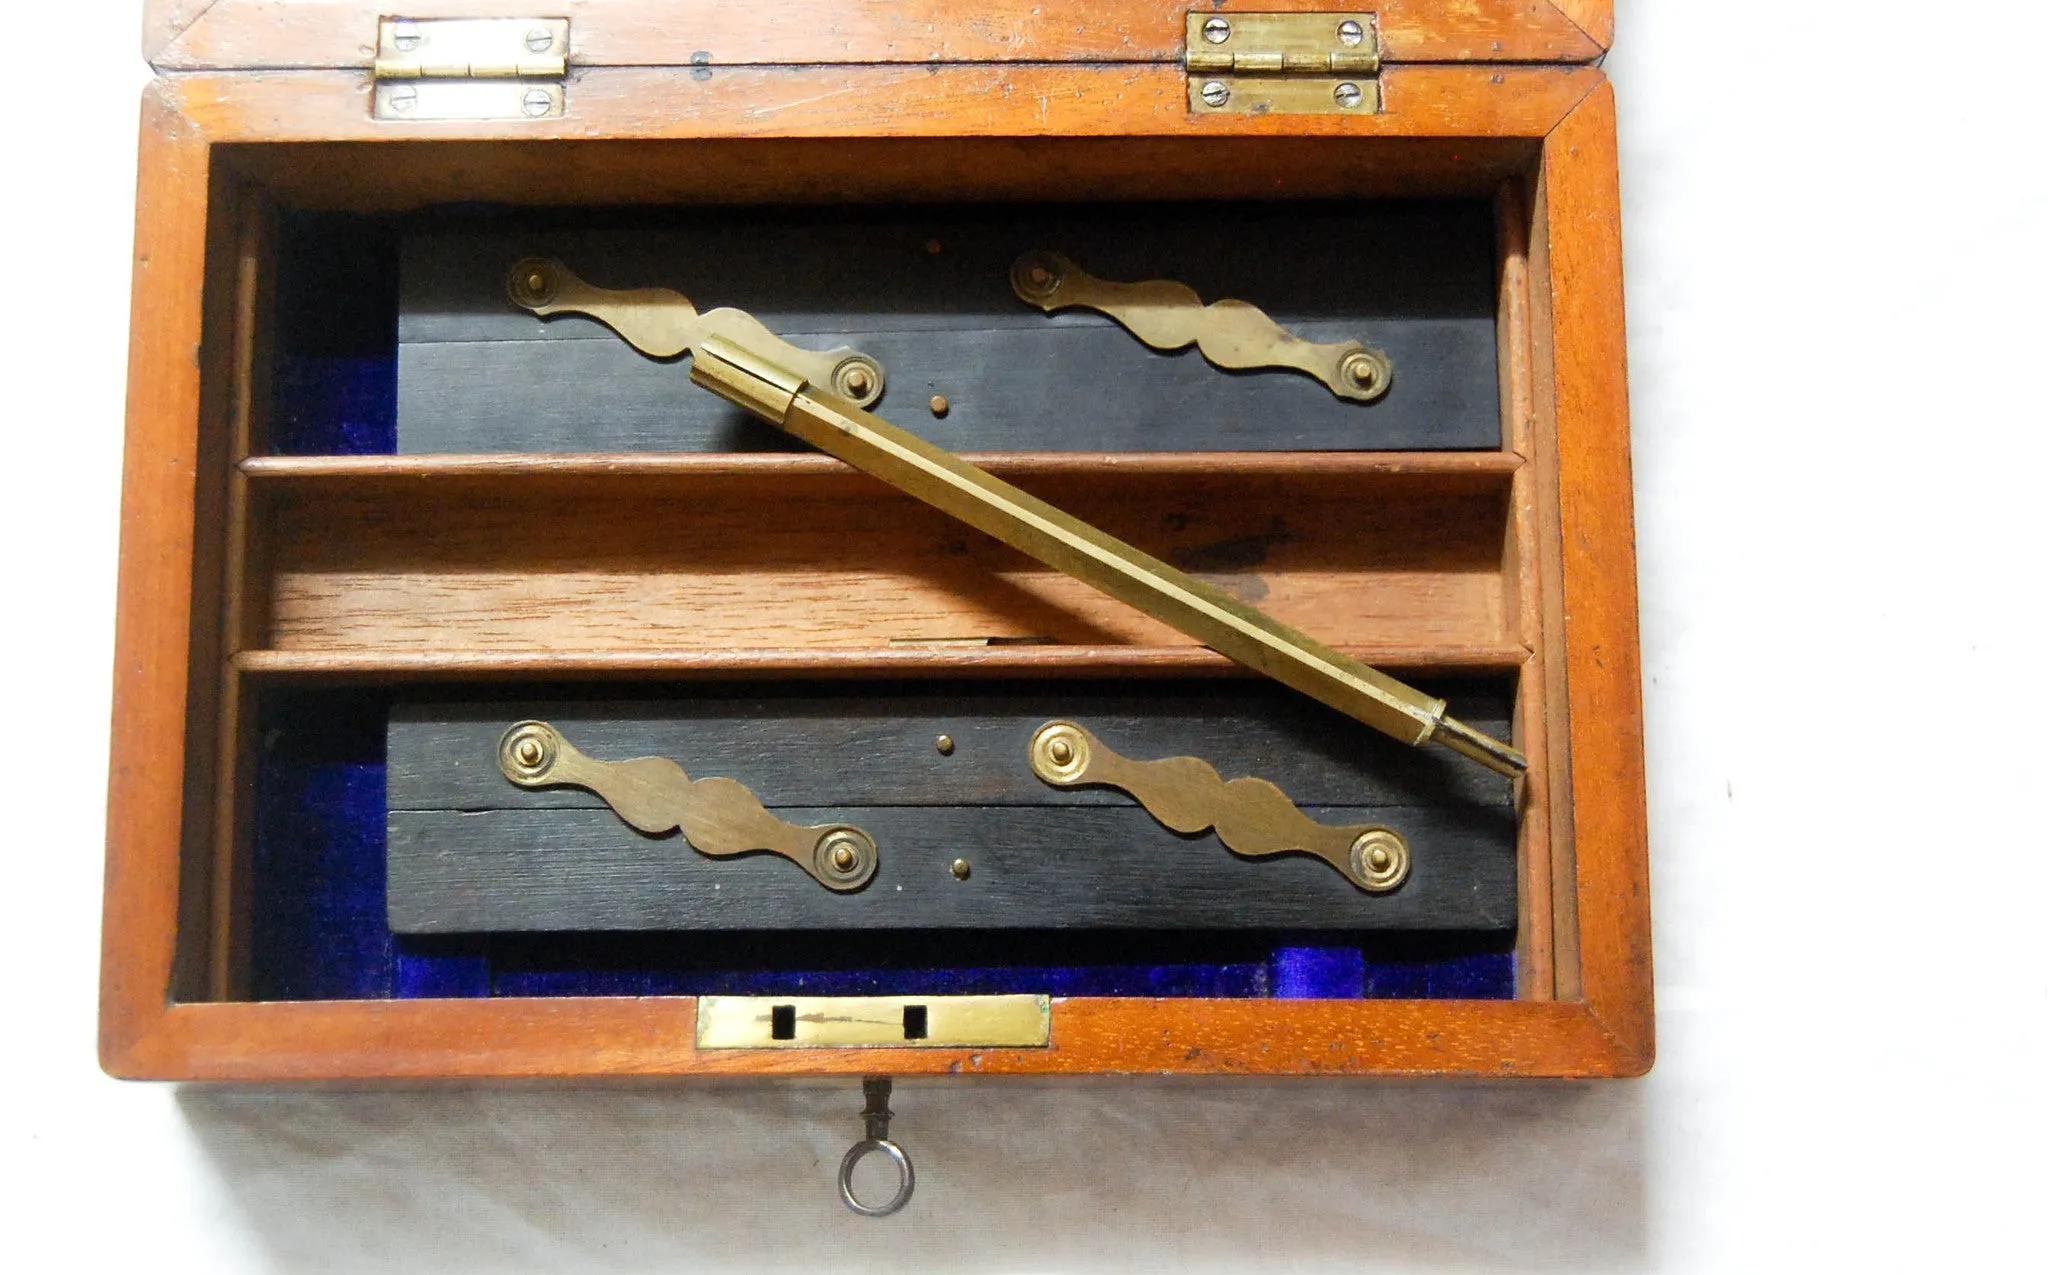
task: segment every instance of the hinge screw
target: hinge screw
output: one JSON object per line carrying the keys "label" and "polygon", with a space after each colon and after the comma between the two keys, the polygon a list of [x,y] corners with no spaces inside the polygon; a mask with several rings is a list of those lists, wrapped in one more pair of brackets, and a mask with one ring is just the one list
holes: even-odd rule
{"label": "hinge screw", "polygon": [[1205,104],[1211,107],[1221,107],[1227,102],[1230,96],[1229,88],[1220,81],[1212,80],[1202,85],[1201,96]]}
{"label": "hinge screw", "polygon": [[1348,46],[1357,46],[1363,41],[1364,33],[1362,25],[1357,20],[1344,20],[1338,27],[1338,36],[1341,42]]}
{"label": "hinge screw", "polygon": [[1211,44],[1221,44],[1228,40],[1231,33],[1230,23],[1222,17],[1211,17],[1203,25],[1202,32],[1204,39]]}
{"label": "hinge screw", "polygon": [[418,48],[423,41],[423,36],[415,31],[402,29],[393,33],[393,43],[396,49],[402,52],[410,52]]}
{"label": "hinge screw", "polygon": [[536,28],[529,31],[525,36],[526,46],[531,52],[538,53],[546,52],[552,46],[554,37],[550,31],[540,28]]}
{"label": "hinge screw", "polygon": [[391,109],[402,113],[411,111],[417,103],[417,89],[408,85],[401,85],[390,90],[387,100]]}
{"label": "hinge screw", "polygon": [[1334,98],[1338,106],[1349,109],[1359,106],[1363,99],[1362,91],[1356,83],[1344,82],[1334,88]]}
{"label": "hinge screw", "polygon": [[528,90],[523,99],[523,107],[526,114],[530,117],[538,118],[547,115],[552,108],[554,103],[552,96],[546,89],[536,87]]}

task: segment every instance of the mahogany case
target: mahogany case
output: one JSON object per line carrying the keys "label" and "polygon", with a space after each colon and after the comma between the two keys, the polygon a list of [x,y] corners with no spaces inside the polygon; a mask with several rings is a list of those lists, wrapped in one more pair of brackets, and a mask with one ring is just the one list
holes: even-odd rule
{"label": "mahogany case", "polygon": [[[1643,762],[1613,95],[1597,65],[1614,28],[1608,0],[1381,0],[1377,5],[1215,4],[1204,13],[1355,12],[1378,26],[1382,110],[1362,114],[1202,113],[1190,107],[1186,3],[919,4],[665,5],[609,0],[542,6],[571,25],[559,114],[477,123],[375,118],[378,9],[351,0],[160,2],[150,9],[144,47],[158,73],[142,104],[100,1022],[102,1065],[116,1076],[192,1080],[1035,1073],[1633,1075],[1653,1059]],[[1500,686],[1530,771],[1515,787],[1512,996],[1500,999],[1056,995],[1044,1048],[698,1049],[692,995],[264,997],[258,773],[274,705],[352,695],[411,700],[745,684],[1086,685],[1162,677],[1234,686],[1244,674],[1189,639],[990,544],[939,570],[921,565],[949,529],[837,460],[799,451],[297,452],[280,444],[280,266],[307,217],[418,219],[455,205],[533,215],[588,209],[1289,205],[1332,208],[1463,199],[1490,207],[1499,445],[1436,450],[989,450],[976,459],[1046,498],[1125,517],[1137,539],[1153,517],[1295,510],[1299,539],[1238,571],[1283,620],[1404,677]],[[774,551],[719,559],[716,604],[700,605],[715,545],[772,522]],[[902,644],[903,633],[1027,635],[1051,640],[969,647]],[[648,534],[648,519],[687,505],[709,520],[671,539]],[[877,521],[880,550],[857,554],[842,535],[845,510]],[[408,17],[504,16],[518,7],[442,0]],[[801,597],[834,601],[833,625],[806,622]],[[662,602],[664,588],[698,591],[690,608]]]}

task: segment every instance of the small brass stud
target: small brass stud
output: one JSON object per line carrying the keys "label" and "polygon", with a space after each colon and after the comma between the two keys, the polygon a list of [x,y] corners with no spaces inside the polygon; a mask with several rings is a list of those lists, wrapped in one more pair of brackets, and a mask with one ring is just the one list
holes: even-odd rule
{"label": "small brass stud", "polygon": [[1048,286],[1052,280],[1052,273],[1044,265],[1033,265],[1028,272],[1030,282],[1036,287],[1042,289]]}
{"label": "small brass stud", "polygon": [[523,766],[530,768],[538,766],[544,758],[544,750],[539,740],[531,737],[520,739],[515,746],[516,760]]}
{"label": "small brass stud", "polygon": [[854,849],[849,845],[842,842],[834,847],[831,856],[833,867],[842,873],[851,871],[855,866],[857,859]]}
{"label": "small brass stud", "polygon": [[1369,892],[1382,893],[1398,888],[1408,878],[1410,867],[1408,846],[1398,833],[1382,828],[1366,830],[1353,843],[1348,874],[1356,883]]}
{"label": "small brass stud", "polygon": [[1382,370],[1379,361],[1364,352],[1355,352],[1345,357],[1340,366],[1340,374],[1355,387],[1364,391],[1372,391],[1381,383]]}
{"label": "small brass stud", "polygon": [[949,734],[941,734],[936,737],[935,744],[937,751],[942,755],[950,756],[955,751],[955,742]]}
{"label": "small brass stud", "polygon": [[951,865],[951,872],[955,879],[964,881],[970,877],[972,868],[968,860],[958,857]]}
{"label": "small brass stud", "polygon": [[1047,747],[1048,754],[1052,761],[1060,765],[1068,764],[1073,758],[1073,749],[1071,743],[1063,737],[1050,742]]}
{"label": "small brass stud", "polygon": [[868,371],[863,367],[856,365],[845,372],[843,379],[845,390],[852,396],[857,397],[866,395],[872,387],[872,379]]}
{"label": "small brass stud", "polygon": [[931,255],[938,255],[942,250],[942,246],[939,240],[935,239],[928,239],[924,246],[926,252]]}
{"label": "small brass stud", "polygon": [[950,409],[949,400],[943,395],[933,395],[929,402],[930,411],[936,417],[945,417]]}

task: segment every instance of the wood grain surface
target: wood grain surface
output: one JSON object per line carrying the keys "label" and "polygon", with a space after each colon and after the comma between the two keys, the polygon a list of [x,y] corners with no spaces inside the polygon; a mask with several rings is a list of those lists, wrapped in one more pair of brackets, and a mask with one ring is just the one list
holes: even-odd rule
{"label": "wood grain surface", "polygon": [[139,162],[131,345],[117,596],[100,1023],[101,1057],[111,1063],[157,1027],[171,992],[173,965],[180,939],[180,884],[188,776],[176,760],[186,757],[188,680],[191,672],[201,379],[200,350],[208,260],[209,149],[199,132],[153,87],[144,94]]}
{"label": "wood grain surface", "polygon": [[1578,992],[1611,1037],[1620,1068],[1632,1074],[1647,1070],[1654,1056],[1641,674],[1633,526],[1614,100],[1604,88],[1589,98],[1545,145],[1549,351],[1555,409],[1561,544],[1561,626],[1570,710],[1553,718],[1564,722],[1570,749],[1570,801],[1574,870],[1561,882],[1574,890]]}
{"label": "wood grain surface", "polygon": [[[651,490],[641,481],[532,489],[514,482],[474,479],[389,495],[379,491],[278,501],[270,547],[270,645],[279,649],[357,651],[872,648],[899,641],[974,637],[1033,638],[1078,645],[1191,645],[1176,631],[1018,554],[865,476],[844,471],[760,481],[673,475]],[[1026,484],[1037,495],[1327,641],[1341,644],[1484,645],[1503,638],[1500,548],[1506,493],[1496,475],[1394,474],[1358,479],[1310,475],[1166,477],[1047,474]]]}
{"label": "wood grain surface", "polygon": [[1583,1003],[1511,1001],[1326,1001],[1104,998],[1059,999],[1053,1003],[1049,1049],[696,1050],[694,998],[647,997],[181,1004],[159,1010],[151,1033],[102,1058],[110,1071],[126,1077],[253,1082],[667,1077],[808,1077],[864,1075],[1072,1075],[1076,1074],[1483,1076],[1607,1077],[1635,1065]]}
{"label": "wood grain surface", "polygon": [[[805,0],[770,7],[725,5],[712,0],[553,0],[545,13],[571,20],[571,60],[576,66],[1028,61],[1178,62],[1184,50],[1187,0],[996,0],[967,8],[930,0]],[[256,0],[152,0],[145,12],[144,49],[159,70],[266,67],[368,67],[373,57],[378,19],[388,7],[356,0],[299,0],[287,6]],[[1609,0],[1378,0],[1336,4],[1326,0],[1221,0],[1212,6],[1219,12],[1349,11],[1377,14],[1387,61],[1583,62],[1598,57],[1606,45],[1588,16]],[[503,17],[509,11],[499,0],[438,0],[422,16]]]}
{"label": "wood grain surface", "polygon": [[[1538,139],[1605,77],[1591,67],[1430,65],[1390,66],[1380,78],[1386,107],[1379,114],[1293,116],[1188,112],[1186,74],[1179,66],[1138,64],[1013,64],[733,67],[699,78],[668,67],[588,68],[571,77],[563,115],[537,120],[401,125],[372,118],[369,82],[357,71],[185,72],[161,80],[180,108],[216,143],[353,141],[548,141],[616,137],[647,139],[898,138],[1108,138],[1129,136]],[[543,193],[564,156],[546,153],[529,188]],[[949,182],[953,174],[940,171],[926,181]],[[780,173],[778,186],[797,184]]]}

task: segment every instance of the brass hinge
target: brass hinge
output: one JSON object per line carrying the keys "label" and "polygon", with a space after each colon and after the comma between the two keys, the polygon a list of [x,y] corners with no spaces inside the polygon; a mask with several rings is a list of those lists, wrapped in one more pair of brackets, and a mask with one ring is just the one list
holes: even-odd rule
{"label": "brass hinge", "polygon": [[562,115],[570,29],[567,18],[437,19],[382,18],[379,22],[372,115],[378,120],[451,121],[543,119]]}
{"label": "brass hinge", "polygon": [[1188,76],[1189,109],[1192,113],[1299,114],[1373,114],[1382,110],[1378,16],[1370,13],[1262,13],[1225,15],[1191,10],[1187,15],[1185,66]]}

